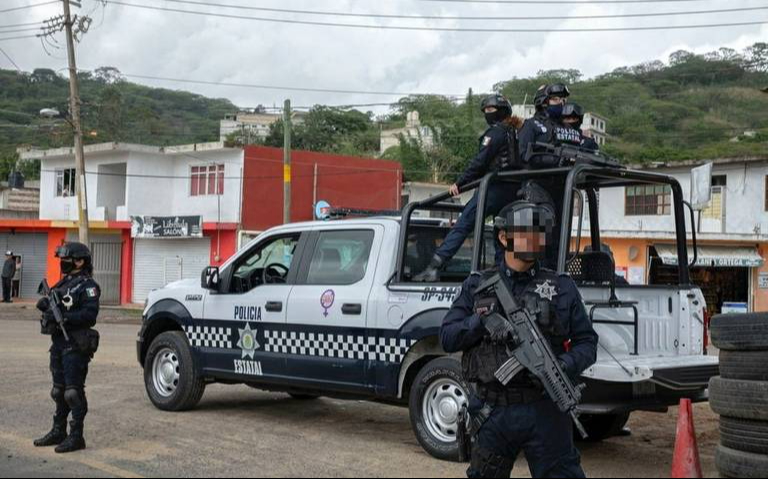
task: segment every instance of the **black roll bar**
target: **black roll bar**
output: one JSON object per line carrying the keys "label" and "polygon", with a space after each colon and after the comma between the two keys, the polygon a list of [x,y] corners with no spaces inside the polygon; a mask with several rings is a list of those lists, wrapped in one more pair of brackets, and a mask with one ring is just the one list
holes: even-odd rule
{"label": "black roll bar", "polygon": [[[690,286],[690,276],[687,246],[687,239],[683,192],[680,183],[672,176],[633,170],[602,167],[585,164],[578,164],[572,167],[541,170],[527,170],[493,173],[460,188],[461,193],[477,189],[478,201],[477,215],[475,223],[475,241],[471,267],[475,271],[482,269],[482,256],[484,245],[485,210],[489,185],[494,181],[511,182],[556,176],[565,177],[565,195],[561,223],[568,226],[562,228],[558,255],[558,272],[565,272],[570,246],[573,216],[572,212],[574,187],[579,186],[588,190],[590,208],[591,222],[598,220],[597,196],[593,190],[597,187],[626,186],[635,183],[665,184],[671,187],[674,196],[675,228],[678,249],[679,279],[680,286]],[[410,203],[403,210],[400,238],[398,249],[396,282],[402,282],[402,274],[408,237],[408,232],[413,212],[417,209],[463,209],[458,205],[439,205],[453,197],[447,192],[422,201]],[[593,245],[600,247],[600,233],[593,231],[599,228],[591,228]]]}

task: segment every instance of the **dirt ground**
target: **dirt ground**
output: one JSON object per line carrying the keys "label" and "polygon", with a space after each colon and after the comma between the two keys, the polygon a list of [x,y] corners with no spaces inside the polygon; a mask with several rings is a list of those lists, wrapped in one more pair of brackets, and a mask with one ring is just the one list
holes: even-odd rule
{"label": "dirt ground", "polygon": [[[31,447],[32,439],[48,431],[52,409],[47,353],[48,339],[39,335],[32,306],[4,305],[0,310],[0,441],[0,476],[47,477],[237,476],[432,477],[462,477],[467,466],[438,461],[425,454],[412,434],[406,409],[367,402],[325,399],[309,402],[296,401],[283,394],[262,393],[243,386],[210,386],[197,410],[184,413],[165,413],[153,408],[144,391],[142,373],[135,356],[135,342],[141,313],[133,311],[105,310],[101,326],[102,348],[91,366],[88,387],[90,409],[86,432],[88,450],[62,457],[51,450]],[[594,444],[580,444],[584,468],[590,477],[669,477],[673,452],[677,409],[665,414],[635,413],[629,423],[634,435]],[[705,403],[695,407],[695,421],[705,477],[718,477],[714,467],[714,452],[718,439],[717,418]],[[512,477],[530,477],[522,457]]]}

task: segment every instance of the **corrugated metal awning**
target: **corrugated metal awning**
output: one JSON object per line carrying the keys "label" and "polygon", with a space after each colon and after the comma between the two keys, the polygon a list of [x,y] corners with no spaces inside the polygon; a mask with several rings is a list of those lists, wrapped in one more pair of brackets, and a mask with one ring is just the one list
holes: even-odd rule
{"label": "corrugated metal awning", "polygon": [[[761,267],[765,261],[754,247],[703,246],[698,247],[698,258],[695,267],[715,267],[719,268],[736,267],[746,267],[750,268]],[[656,250],[665,265],[678,266],[677,247],[676,245],[661,244],[663,245],[655,245]],[[693,259],[693,249],[689,247],[688,250],[689,261]]]}

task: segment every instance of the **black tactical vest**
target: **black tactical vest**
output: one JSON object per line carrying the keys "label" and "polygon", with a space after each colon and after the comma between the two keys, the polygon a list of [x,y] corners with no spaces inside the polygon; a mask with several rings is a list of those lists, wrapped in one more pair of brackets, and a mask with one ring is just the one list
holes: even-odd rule
{"label": "black tactical vest", "polygon": [[490,171],[496,173],[515,170],[520,168],[518,140],[517,133],[513,126],[502,123],[491,128],[502,128],[505,134],[506,141],[506,145],[492,162],[490,166]]}
{"label": "black tactical vest", "polygon": [[[555,354],[560,356],[564,351],[564,343],[569,335],[568,327],[560,321],[556,313],[556,299],[559,293],[557,286],[557,274],[550,270],[542,269],[521,294],[516,297],[518,304],[523,305],[536,316],[541,331],[549,340]],[[483,385],[495,383],[500,385],[493,374],[509,359],[506,347],[492,342],[487,337],[477,345],[464,353],[462,359],[462,368],[464,377],[467,382]],[[503,315],[503,310],[492,288],[474,291],[476,309],[486,308],[495,301],[496,311]],[[521,374],[510,383],[507,387],[526,386],[530,385],[527,375]],[[493,277],[499,271],[493,270],[483,274],[481,285]]]}

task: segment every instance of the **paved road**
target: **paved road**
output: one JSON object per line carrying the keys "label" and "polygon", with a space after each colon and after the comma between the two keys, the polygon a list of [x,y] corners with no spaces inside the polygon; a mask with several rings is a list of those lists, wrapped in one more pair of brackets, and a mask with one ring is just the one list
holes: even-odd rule
{"label": "paved road", "polygon": [[[146,398],[134,348],[138,325],[110,324],[100,326],[103,347],[91,366],[88,390],[91,411],[87,424],[88,451],[62,456],[31,446],[31,440],[48,430],[52,408],[47,361],[47,339],[39,335],[30,310],[0,308],[0,379],[0,476],[51,477],[227,476],[462,477],[466,466],[434,460],[422,451],[410,430],[407,409],[365,402],[324,399],[310,402],[293,401],[286,395],[256,391],[244,386],[210,386],[197,410],[184,413],[165,413],[154,408]],[[600,444],[581,445],[585,468],[591,477],[668,477],[674,440],[676,410],[667,415],[637,414],[630,423],[635,433],[631,438],[615,438]],[[706,474],[714,478],[713,451],[718,437],[715,417],[704,404],[696,407],[698,433]],[[522,459],[514,477],[527,477],[527,469]]]}

